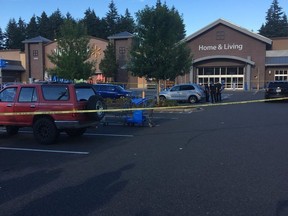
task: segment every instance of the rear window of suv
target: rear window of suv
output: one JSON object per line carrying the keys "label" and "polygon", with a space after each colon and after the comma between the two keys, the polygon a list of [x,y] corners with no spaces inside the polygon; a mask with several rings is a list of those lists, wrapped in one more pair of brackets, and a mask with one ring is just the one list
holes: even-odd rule
{"label": "rear window of suv", "polygon": [[51,85],[47,86],[43,85],[42,88],[43,96],[45,100],[53,101],[51,100],[65,101],[69,100],[69,91],[67,86],[65,85],[58,85],[60,86],[55,85]]}

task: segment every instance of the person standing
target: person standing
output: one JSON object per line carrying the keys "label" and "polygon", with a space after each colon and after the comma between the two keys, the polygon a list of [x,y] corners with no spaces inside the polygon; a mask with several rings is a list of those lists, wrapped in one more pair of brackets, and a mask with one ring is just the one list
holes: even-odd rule
{"label": "person standing", "polygon": [[221,95],[222,89],[222,85],[219,81],[215,86],[216,86],[216,101],[219,102],[217,101],[221,102],[222,98]]}
{"label": "person standing", "polygon": [[212,82],[214,81],[211,82],[209,87],[210,91],[211,102],[214,103],[216,102],[216,87],[214,83]]}
{"label": "person standing", "polygon": [[209,102],[210,89],[208,84],[209,83],[205,84],[204,89],[206,100],[206,102]]}

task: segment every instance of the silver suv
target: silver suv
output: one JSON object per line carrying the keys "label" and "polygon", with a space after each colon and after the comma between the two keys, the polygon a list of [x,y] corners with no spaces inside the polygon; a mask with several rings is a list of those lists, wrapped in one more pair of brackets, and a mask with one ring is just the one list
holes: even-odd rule
{"label": "silver suv", "polygon": [[182,84],[176,85],[169,89],[164,91],[161,91],[159,94],[159,99],[162,100],[169,100],[182,101],[186,101],[190,103],[195,103],[201,101],[204,97],[205,99],[205,94],[203,88],[199,85],[194,83],[190,83],[188,84]]}

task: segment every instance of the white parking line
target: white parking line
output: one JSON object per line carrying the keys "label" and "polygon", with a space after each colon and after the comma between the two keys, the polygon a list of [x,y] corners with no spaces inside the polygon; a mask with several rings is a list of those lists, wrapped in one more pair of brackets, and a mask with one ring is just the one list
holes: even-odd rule
{"label": "white parking line", "polygon": [[128,135],[122,134],[124,135],[118,134],[100,134],[88,133],[84,133],[84,135],[95,136],[101,136],[116,137],[135,137],[132,135]]}
{"label": "white parking line", "polygon": [[78,154],[85,155],[89,154],[89,152],[85,152],[71,151],[67,151],[51,150],[35,149],[19,148],[14,148],[4,147],[0,147],[0,150],[5,150],[20,151],[24,151],[39,152],[54,153],[71,154]]}

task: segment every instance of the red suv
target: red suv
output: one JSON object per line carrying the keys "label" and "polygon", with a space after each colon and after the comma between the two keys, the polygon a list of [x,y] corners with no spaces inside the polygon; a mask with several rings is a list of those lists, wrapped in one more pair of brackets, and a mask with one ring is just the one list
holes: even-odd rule
{"label": "red suv", "polygon": [[[70,136],[80,136],[85,132],[88,127],[95,127],[104,116],[104,110],[106,107],[102,98],[95,91],[92,85],[86,84],[62,84],[35,83],[31,84],[24,84],[10,85],[2,90],[0,93],[0,126],[5,126],[8,134],[12,135],[17,134],[20,127],[32,127],[34,136],[39,143],[44,144],[51,144],[56,142],[60,132],[64,131]],[[95,112],[91,111],[86,112],[80,112],[84,110],[95,110]]]}

